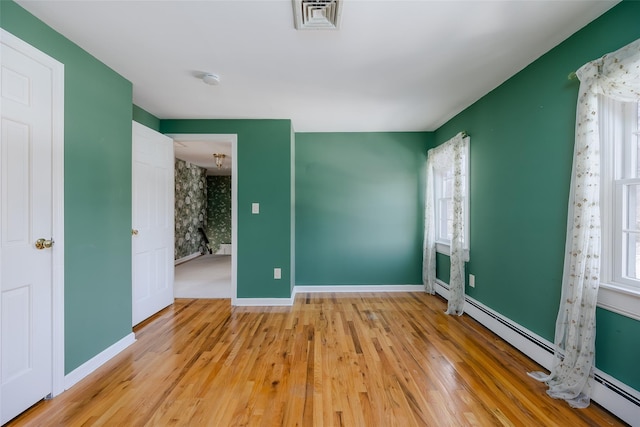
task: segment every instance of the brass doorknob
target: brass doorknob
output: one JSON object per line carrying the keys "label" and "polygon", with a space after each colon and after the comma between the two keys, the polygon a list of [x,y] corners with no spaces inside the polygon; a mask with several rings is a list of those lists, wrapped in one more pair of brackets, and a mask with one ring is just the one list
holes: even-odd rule
{"label": "brass doorknob", "polygon": [[52,247],[54,243],[53,239],[49,240],[41,238],[35,242],[35,247],[39,250],[48,249]]}
{"label": "brass doorknob", "polygon": [[136,229],[132,229],[132,235],[138,235],[139,233],[140,232]]}

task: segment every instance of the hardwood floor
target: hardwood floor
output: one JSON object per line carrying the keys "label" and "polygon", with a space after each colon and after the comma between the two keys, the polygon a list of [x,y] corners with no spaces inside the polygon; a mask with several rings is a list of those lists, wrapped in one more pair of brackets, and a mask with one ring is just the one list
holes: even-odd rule
{"label": "hardwood floor", "polygon": [[41,402],[8,425],[79,426],[264,426],[461,426],[465,425],[580,426],[624,425],[621,421],[594,404],[583,410],[572,409],[564,402],[547,397],[544,386],[525,374],[540,367],[469,317],[445,316],[445,302],[438,297],[420,293],[392,293],[384,294],[298,294],[293,307],[232,308],[228,300],[176,300],[175,304],[136,328],[137,342],[70,390],[49,401]]}

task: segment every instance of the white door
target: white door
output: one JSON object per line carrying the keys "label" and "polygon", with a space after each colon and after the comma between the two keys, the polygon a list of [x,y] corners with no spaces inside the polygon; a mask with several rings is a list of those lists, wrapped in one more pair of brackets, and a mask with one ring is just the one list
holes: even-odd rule
{"label": "white door", "polygon": [[54,88],[53,82],[56,77],[51,64],[61,67],[59,63],[3,32],[0,57],[1,61],[0,89],[1,94],[0,207],[1,214],[0,235],[0,312],[1,332],[0,423],[5,423],[53,391],[53,321],[52,317],[54,236],[53,229],[52,166],[54,140],[53,118]]}
{"label": "white door", "polygon": [[133,284],[133,325],[137,324],[164,308],[173,303],[174,256],[174,163],[173,140],[138,123],[133,121],[133,139],[132,200],[133,216],[132,220]]}

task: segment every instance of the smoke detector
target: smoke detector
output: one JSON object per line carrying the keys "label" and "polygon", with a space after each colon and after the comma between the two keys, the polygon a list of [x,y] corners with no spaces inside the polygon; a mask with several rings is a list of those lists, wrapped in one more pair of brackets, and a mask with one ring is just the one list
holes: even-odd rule
{"label": "smoke detector", "polygon": [[201,77],[203,81],[203,82],[209,85],[218,85],[220,82],[220,78],[218,75],[211,73],[206,73]]}
{"label": "smoke detector", "polygon": [[334,30],[339,29],[343,0],[293,0],[294,23],[297,30],[326,30],[324,29]]}

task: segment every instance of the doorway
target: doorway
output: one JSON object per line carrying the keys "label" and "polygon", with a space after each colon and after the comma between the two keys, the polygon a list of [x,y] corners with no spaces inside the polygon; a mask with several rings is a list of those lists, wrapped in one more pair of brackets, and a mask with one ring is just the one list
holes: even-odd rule
{"label": "doorway", "polygon": [[[229,298],[235,303],[237,291],[236,273],[237,269],[237,184],[238,180],[237,165],[237,134],[169,134],[174,141],[176,164],[176,215],[175,256],[176,260],[174,286],[174,294],[176,298]],[[202,190],[206,191],[205,196],[206,212],[201,214]]]}

